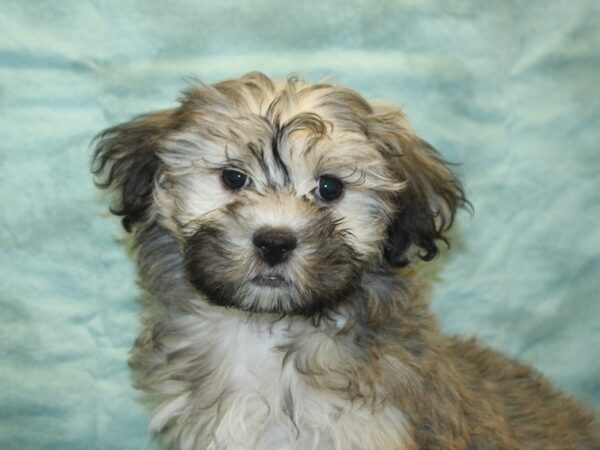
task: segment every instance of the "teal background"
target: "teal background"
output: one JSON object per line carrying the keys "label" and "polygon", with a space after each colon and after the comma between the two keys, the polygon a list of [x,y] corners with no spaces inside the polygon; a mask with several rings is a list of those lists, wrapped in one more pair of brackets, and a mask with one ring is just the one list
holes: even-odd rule
{"label": "teal background", "polygon": [[485,343],[531,363],[596,410],[600,410],[600,123],[600,4],[596,1],[272,1],[33,1],[1,0],[0,17],[0,448],[7,450],[46,449],[155,449],[147,431],[147,415],[130,385],[126,357],[137,330],[135,268],[125,250],[118,220],[106,213],[108,199],[95,190],[89,173],[90,141],[99,130],[149,110],[171,106],[190,75],[211,82],[259,69],[276,78],[299,72],[314,82],[327,74],[370,97],[385,97],[404,107],[417,131],[457,166],[475,211],[474,217],[462,213],[453,232],[453,249],[421,270],[433,281],[433,304],[445,331],[478,335]]}

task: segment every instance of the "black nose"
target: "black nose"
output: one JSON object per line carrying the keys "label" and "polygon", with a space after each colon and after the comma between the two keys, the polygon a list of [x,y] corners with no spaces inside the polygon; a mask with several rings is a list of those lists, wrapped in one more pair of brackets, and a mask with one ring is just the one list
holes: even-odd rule
{"label": "black nose", "polygon": [[264,228],[256,232],[253,238],[253,242],[257,249],[262,259],[272,266],[274,266],[285,261],[296,246],[297,244],[297,238],[288,230],[282,229]]}

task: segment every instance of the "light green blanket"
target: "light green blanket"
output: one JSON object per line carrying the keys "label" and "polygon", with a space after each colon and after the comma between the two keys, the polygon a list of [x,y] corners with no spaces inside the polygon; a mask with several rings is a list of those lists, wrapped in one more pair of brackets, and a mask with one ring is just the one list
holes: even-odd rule
{"label": "light green blanket", "polygon": [[0,10],[0,448],[4,450],[156,449],[147,431],[147,415],[130,384],[126,358],[137,329],[135,269],[121,242],[123,234],[117,219],[106,214],[108,200],[95,190],[89,173],[90,141],[97,132],[142,112],[171,105],[190,74],[209,82],[259,69],[276,78],[299,72],[314,82],[327,74],[370,97],[386,97],[404,107],[418,132],[455,163],[476,211],[474,217],[460,215],[454,234],[453,249],[423,270],[436,277],[433,304],[446,331],[477,335],[488,344],[531,363],[596,409],[600,410],[600,5],[597,0],[545,1],[281,1],[47,1],[2,0]]}

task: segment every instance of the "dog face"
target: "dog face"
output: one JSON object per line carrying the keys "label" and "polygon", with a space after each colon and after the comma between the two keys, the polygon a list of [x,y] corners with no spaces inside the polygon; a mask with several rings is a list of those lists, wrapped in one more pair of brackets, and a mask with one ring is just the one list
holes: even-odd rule
{"label": "dog face", "polygon": [[349,89],[327,84],[313,85],[294,79],[276,83],[262,74],[254,73],[210,86],[198,84],[185,91],[179,107],[142,116],[106,131],[98,136],[94,170],[101,186],[113,188],[117,193],[115,214],[123,216],[123,226],[141,235],[151,226],[157,225],[176,240],[186,280],[210,302],[251,311],[310,315],[344,301],[359,287],[362,275],[368,270],[386,270],[409,263],[414,252],[426,260],[434,257],[443,232],[449,227],[457,207],[464,203],[463,189],[434,150],[416,136],[402,112],[387,104],[369,103]]}

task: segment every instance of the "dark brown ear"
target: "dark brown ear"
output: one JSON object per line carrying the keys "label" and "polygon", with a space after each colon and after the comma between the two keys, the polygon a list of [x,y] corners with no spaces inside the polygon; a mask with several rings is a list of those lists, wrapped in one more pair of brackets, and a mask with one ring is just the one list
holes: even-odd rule
{"label": "dark brown ear", "polygon": [[385,247],[385,256],[393,266],[404,266],[410,263],[412,250],[416,248],[418,256],[423,260],[428,261],[434,258],[439,252],[438,241],[448,243],[444,234],[452,225],[457,209],[468,204],[461,184],[435,149],[426,142],[416,136],[402,112],[395,108],[385,107],[379,110],[378,120],[373,129],[378,146],[390,164],[390,169],[398,180],[405,182],[406,186],[394,196],[395,211],[388,231],[389,235]]}
{"label": "dark brown ear", "polygon": [[152,195],[155,181],[160,171],[161,163],[157,153],[158,146],[165,135],[173,126],[173,110],[167,110],[140,116],[129,122],[109,128],[98,134],[94,140],[95,148],[92,165],[92,172],[97,186],[104,189],[111,189],[115,191],[116,197],[115,201],[110,209],[113,214],[122,216],[122,224],[127,231],[131,231],[134,225],[143,220],[146,216],[152,203]]}

